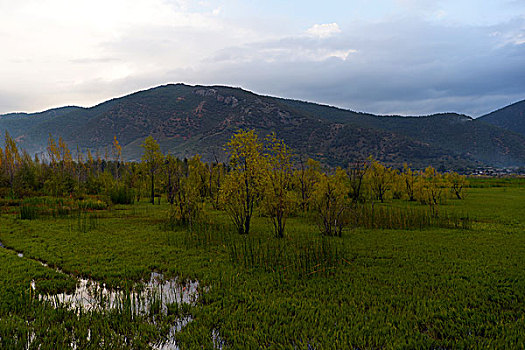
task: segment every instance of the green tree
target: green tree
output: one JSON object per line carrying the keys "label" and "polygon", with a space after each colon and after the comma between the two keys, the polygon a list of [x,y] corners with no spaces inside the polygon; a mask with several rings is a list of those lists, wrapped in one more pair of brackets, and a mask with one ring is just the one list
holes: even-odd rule
{"label": "green tree", "polygon": [[159,144],[157,142],[152,136],[148,136],[145,140],[140,146],[145,150],[141,158],[141,159],[145,167],[150,178],[151,190],[151,196],[150,200],[152,204],[154,204],[155,196],[155,177],[162,165],[164,156],[161,153]]}

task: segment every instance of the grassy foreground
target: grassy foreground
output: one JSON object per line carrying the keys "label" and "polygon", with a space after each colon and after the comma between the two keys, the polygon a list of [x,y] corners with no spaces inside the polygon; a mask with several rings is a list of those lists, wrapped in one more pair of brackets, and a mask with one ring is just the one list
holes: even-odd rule
{"label": "grassy foreground", "polygon": [[[30,281],[35,280],[39,294],[74,289],[76,279],[50,269],[55,266],[70,275],[88,277],[115,287],[127,287],[135,281],[146,280],[153,270],[169,276],[199,280],[202,287],[200,302],[189,310],[194,318],[176,337],[181,348],[214,348],[213,333],[218,333],[228,348],[322,349],[429,348],[525,348],[525,186],[484,187],[470,189],[468,198],[462,201],[449,200],[444,209],[469,214],[473,221],[469,230],[434,228],[415,230],[379,230],[351,229],[344,231],[342,238],[332,237],[321,239],[316,225],[307,218],[299,217],[289,219],[285,239],[274,238],[268,219],[256,217],[250,237],[235,235],[223,213],[211,212],[206,220],[211,223],[192,230],[165,227],[168,205],[153,206],[143,203],[100,211],[85,226],[75,215],[22,220],[7,206],[0,217],[0,240],[9,250],[0,248],[0,348],[24,348],[32,336],[31,347],[46,349],[69,347],[73,341],[81,348],[145,348],[166,334],[174,315],[159,319],[155,326],[144,317],[133,317],[124,311],[79,314],[65,309],[55,309],[31,296]],[[50,267],[45,267],[31,259],[47,263]],[[23,253],[21,259],[11,250]]]}

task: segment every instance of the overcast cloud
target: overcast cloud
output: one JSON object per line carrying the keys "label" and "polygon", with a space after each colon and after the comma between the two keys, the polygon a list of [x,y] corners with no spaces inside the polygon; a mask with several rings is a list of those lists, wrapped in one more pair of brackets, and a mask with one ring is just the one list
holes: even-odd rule
{"label": "overcast cloud", "polygon": [[[520,1],[437,1],[385,0],[375,2],[375,7],[364,1],[325,1],[322,8],[314,2],[235,1],[92,0],[88,1],[47,0],[0,1],[0,113],[15,111],[37,111],[64,105],[90,106],[108,99],[161,84],[180,82],[192,84],[217,84],[238,86],[260,93],[324,103],[360,111],[385,114],[428,114],[436,112],[452,111],[478,116],[525,98],[525,4]],[[290,3],[296,4],[298,11],[290,10]]]}

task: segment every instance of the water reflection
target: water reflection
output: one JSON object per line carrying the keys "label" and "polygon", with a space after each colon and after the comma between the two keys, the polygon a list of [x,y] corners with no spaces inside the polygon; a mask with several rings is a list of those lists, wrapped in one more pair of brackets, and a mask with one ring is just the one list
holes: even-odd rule
{"label": "water reflection", "polygon": [[74,292],[70,293],[65,292],[53,295],[39,295],[39,299],[50,302],[55,307],[64,307],[77,312],[101,311],[129,307],[133,315],[148,315],[152,313],[161,313],[167,316],[168,305],[176,303],[179,304],[189,304],[194,305],[198,297],[198,281],[180,282],[177,278],[171,279],[164,279],[163,275],[159,273],[153,272],[148,282],[138,285],[131,291],[116,290],[108,289],[105,285],[93,280],[81,278],[78,283]]}

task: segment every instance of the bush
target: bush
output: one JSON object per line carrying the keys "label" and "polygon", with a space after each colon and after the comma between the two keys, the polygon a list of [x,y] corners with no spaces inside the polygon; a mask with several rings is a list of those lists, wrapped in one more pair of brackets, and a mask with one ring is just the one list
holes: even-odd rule
{"label": "bush", "polygon": [[134,190],[122,185],[113,188],[110,192],[110,198],[113,204],[133,204],[135,199],[135,195]]}

